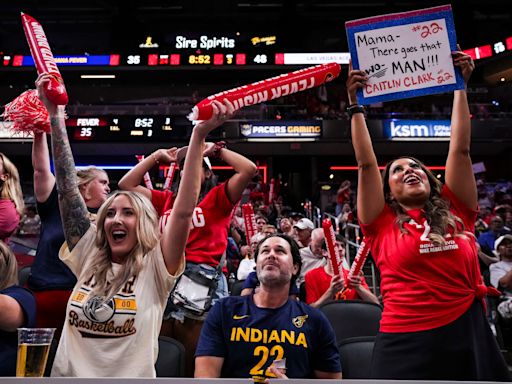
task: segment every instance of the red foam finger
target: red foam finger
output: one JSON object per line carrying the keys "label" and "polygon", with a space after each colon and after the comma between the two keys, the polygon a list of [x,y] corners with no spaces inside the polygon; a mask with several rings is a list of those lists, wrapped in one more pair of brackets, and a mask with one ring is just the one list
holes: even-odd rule
{"label": "red foam finger", "polygon": [[246,85],[239,87],[210,96],[203,100],[193,107],[192,113],[189,115],[189,119],[193,121],[211,119],[213,112],[212,102],[215,100],[221,100],[226,99],[232,102],[235,111],[245,106],[254,105],[305,90],[311,88],[316,87],[337,77],[341,71],[340,65],[336,63],[329,63],[303,69]]}
{"label": "red foam finger", "polygon": [[47,73],[51,74],[52,78],[45,84],[44,89],[45,94],[50,101],[57,105],[66,105],[68,102],[68,96],[64,85],[63,80],[54,58],[43,29],[39,22],[29,15],[22,13],[21,15],[23,28],[38,74]]}

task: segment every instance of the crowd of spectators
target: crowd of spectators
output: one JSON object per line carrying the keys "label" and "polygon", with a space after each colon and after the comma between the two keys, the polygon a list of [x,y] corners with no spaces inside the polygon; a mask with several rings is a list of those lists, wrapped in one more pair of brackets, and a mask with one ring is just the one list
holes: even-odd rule
{"label": "crowd of spectators", "polygon": [[[331,300],[339,300],[356,299],[379,303],[379,298],[368,285],[364,275],[357,276],[351,280],[352,289],[346,289],[345,284],[339,276],[333,276],[323,231],[318,225],[318,219],[310,216],[308,211],[288,206],[281,189],[279,180],[275,180],[274,196],[269,196],[270,187],[257,175],[242,193],[240,204],[235,207],[231,218],[226,251],[226,264],[223,271],[232,288],[239,281],[244,281],[241,296],[257,293],[261,287],[256,275],[257,247],[264,239],[277,233],[288,235],[296,241],[300,248],[300,256],[302,265],[300,273],[289,289],[290,297],[303,301],[313,307],[318,307]],[[480,211],[479,209],[475,234],[478,240],[481,271],[489,284],[503,291],[503,299],[498,306],[499,316],[506,320],[512,318],[512,181],[486,182],[483,177],[477,180]],[[355,209],[355,184],[353,180],[343,180],[332,196],[332,211],[335,225],[337,245],[340,254],[344,256],[347,249],[347,241],[358,241],[353,230],[358,224]],[[27,204],[21,217],[16,233],[18,238],[39,236],[40,218],[33,206]],[[255,235],[247,239],[241,205],[248,203],[253,206],[255,213]],[[343,265],[348,271],[350,264],[344,257]]]}

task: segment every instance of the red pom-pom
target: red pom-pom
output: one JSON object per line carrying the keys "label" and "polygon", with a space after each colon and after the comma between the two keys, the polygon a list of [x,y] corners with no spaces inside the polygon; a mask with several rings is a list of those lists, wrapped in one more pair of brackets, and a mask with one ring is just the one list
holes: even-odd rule
{"label": "red pom-pom", "polygon": [[13,123],[10,129],[15,132],[50,133],[51,129],[48,111],[37,95],[36,90],[28,90],[16,98],[11,102],[5,105],[5,109],[3,116],[5,121],[9,121]]}

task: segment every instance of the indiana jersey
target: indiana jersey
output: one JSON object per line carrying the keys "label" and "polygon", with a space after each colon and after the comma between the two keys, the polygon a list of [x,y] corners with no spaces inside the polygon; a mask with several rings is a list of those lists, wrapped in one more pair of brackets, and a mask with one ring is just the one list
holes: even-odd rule
{"label": "indiana jersey", "polygon": [[238,297],[227,297],[218,302],[210,311],[201,332],[195,356],[215,356],[224,358],[221,377],[236,377],[245,378],[250,377],[259,382],[268,377],[274,377],[268,369],[274,360],[286,359],[286,375],[291,378],[313,378],[314,370],[329,372],[342,372],[335,336],[330,324],[321,312],[297,301],[289,299],[282,307],[274,309],[257,307],[253,301],[253,295]]}
{"label": "indiana jersey", "polygon": [[[186,247],[185,255],[188,262],[199,263],[204,263],[214,267],[217,267],[224,252],[226,250],[228,233],[231,217],[234,206],[227,197],[225,190],[227,184],[223,183],[210,190],[195,209],[192,219],[192,228],[190,232]],[[163,229],[171,212],[174,201],[173,193],[165,191],[152,190],[152,202],[157,212],[160,216],[160,227]]]}

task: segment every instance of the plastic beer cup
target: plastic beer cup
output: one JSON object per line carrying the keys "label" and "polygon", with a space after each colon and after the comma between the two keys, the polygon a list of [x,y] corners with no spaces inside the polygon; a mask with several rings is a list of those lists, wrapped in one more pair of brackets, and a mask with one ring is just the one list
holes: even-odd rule
{"label": "plastic beer cup", "polygon": [[16,377],[43,377],[49,352],[55,329],[56,328],[18,328],[18,349],[17,354]]}

